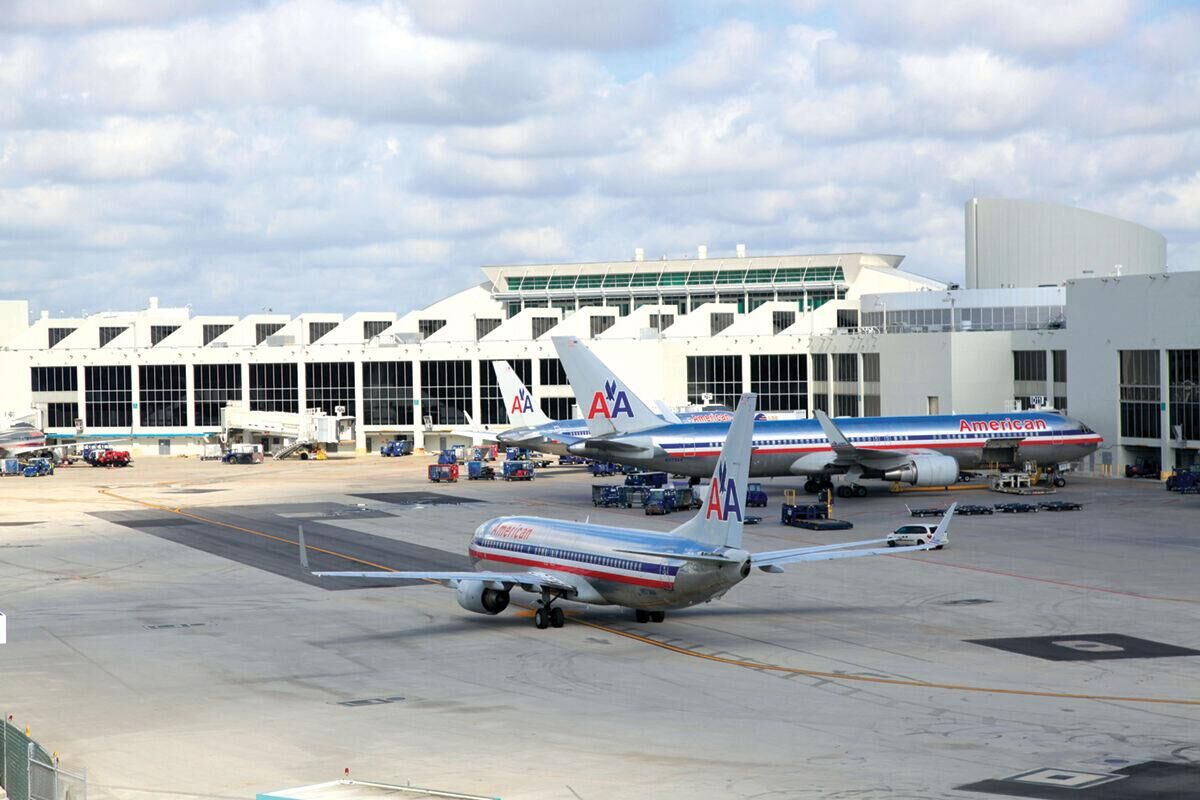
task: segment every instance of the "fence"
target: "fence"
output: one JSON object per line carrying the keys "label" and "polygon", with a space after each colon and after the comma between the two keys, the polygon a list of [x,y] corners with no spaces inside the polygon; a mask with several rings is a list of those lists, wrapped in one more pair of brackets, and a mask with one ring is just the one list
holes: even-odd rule
{"label": "fence", "polygon": [[11,723],[9,715],[5,715],[3,721],[3,735],[0,740],[0,786],[5,789],[10,800],[86,800],[87,788],[86,775],[74,773],[59,766],[56,759],[23,731]]}

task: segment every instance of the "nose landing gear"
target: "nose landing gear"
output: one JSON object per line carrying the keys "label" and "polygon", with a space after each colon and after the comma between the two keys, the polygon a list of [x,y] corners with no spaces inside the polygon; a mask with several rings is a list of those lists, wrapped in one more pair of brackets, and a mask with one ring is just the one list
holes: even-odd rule
{"label": "nose landing gear", "polygon": [[553,601],[560,598],[548,590],[543,590],[537,608],[534,613],[534,624],[540,631],[549,627],[562,628],[565,622],[565,615],[562,609],[552,605]]}
{"label": "nose landing gear", "polygon": [[665,619],[665,611],[651,611],[640,609],[635,609],[635,618],[638,623],[649,623],[647,622],[662,623]]}

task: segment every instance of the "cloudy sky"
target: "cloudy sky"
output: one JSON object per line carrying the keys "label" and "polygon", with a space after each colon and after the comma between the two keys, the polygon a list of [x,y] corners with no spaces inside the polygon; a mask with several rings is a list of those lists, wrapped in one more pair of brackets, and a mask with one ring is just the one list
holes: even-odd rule
{"label": "cloudy sky", "polygon": [[55,313],[142,307],[149,295],[205,313],[414,308],[481,280],[480,264],[627,259],[641,245],[649,257],[690,253],[701,243],[716,257],[745,241],[751,254],[866,250],[905,254],[911,271],[952,280],[962,278],[963,202],[973,194],[1036,199],[1085,207],[1149,225],[1167,235],[1172,267],[1200,269],[1200,13],[1193,3],[1142,4],[1133,0],[740,2],[736,0],[426,0],[237,2],[233,0],[3,0],[0,4],[0,298],[24,298]]}

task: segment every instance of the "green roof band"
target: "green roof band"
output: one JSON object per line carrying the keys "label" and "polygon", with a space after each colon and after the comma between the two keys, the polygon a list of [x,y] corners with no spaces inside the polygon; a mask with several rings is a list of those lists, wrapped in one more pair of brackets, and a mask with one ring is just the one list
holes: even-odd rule
{"label": "green roof band", "polygon": [[795,267],[791,268],[746,269],[690,272],[676,271],[662,272],[593,274],[576,276],[568,275],[508,277],[506,283],[508,291],[528,291],[565,289],[620,288],[653,288],[657,287],[800,283],[844,281],[844,273],[841,267]]}

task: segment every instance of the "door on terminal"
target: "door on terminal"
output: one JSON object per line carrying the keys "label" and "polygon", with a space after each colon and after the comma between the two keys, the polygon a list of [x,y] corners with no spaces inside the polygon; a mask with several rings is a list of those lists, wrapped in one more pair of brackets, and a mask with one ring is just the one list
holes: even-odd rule
{"label": "door on terminal", "polygon": [[931,416],[935,416],[940,414],[940,401],[939,396],[927,396],[927,413]]}
{"label": "door on terminal", "polygon": [[158,455],[170,455],[170,451],[171,439],[158,439]]}

